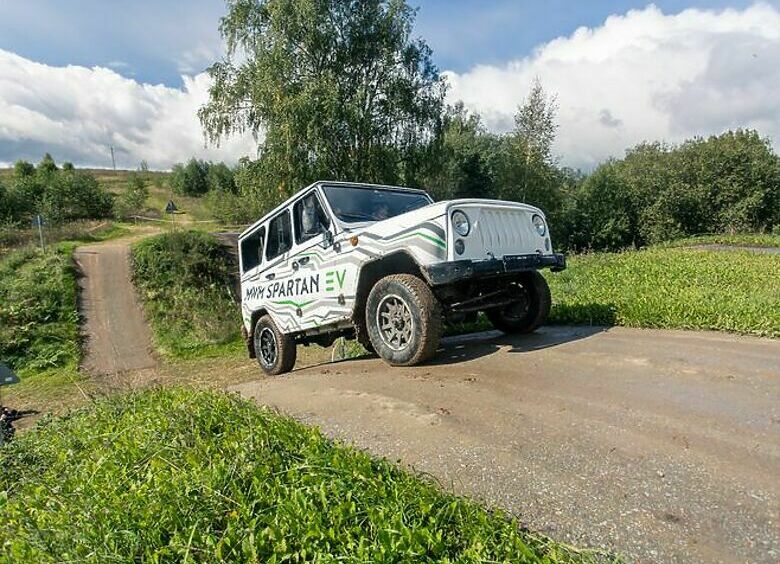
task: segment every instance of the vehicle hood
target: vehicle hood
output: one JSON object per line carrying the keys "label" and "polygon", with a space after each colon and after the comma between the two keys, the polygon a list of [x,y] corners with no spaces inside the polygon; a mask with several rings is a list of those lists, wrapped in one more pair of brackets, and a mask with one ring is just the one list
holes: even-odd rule
{"label": "vehicle hood", "polygon": [[366,232],[387,232],[396,229],[408,229],[423,222],[441,220],[444,228],[444,222],[450,210],[455,209],[460,206],[473,208],[478,207],[521,210],[542,215],[544,218],[544,213],[538,208],[527,204],[500,200],[488,199],[467,198],[441,201],[432,203],[426,206],[385,220],[368,223],[351,224],[346,226],[345,231],[354,234]]}

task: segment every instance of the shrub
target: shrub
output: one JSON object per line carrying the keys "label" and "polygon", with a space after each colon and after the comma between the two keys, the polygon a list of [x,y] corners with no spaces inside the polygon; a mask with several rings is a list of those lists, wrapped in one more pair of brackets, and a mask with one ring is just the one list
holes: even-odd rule
{"label": "shrub", "polygon": [[305,562],[441,561],[446,562],[561,562],[594,560],[601,555],[569,549],[543,537],[529,533],[500,511],[488,511],[472,501],[441,492],[436,486],[359,451],[332,443],[315,430],[226,394],[176,389],[154,391],[103,400],[63,418],[49,419],[0,451],[0,538],[9,561],[104,561]]}
{"label": "shrub", "polygon": [[36,172],[41,175],[47,175],[55,173],[58,169],[54,160],[52,156],[48,153],[46,153],[36,168]]}
{"label": "shrub", "polygon": [[17,178],[22,178],[32,176],[35,174],[35,166],[31,163],[27,161],[23,160],[17,160],[14,165],[14,176]]}
{"label": "shrub", "polygon": [[127,183],[124,192],[114,201],[114,212],[117,217],[121,218],[125,218],[142,212],[149,193],[147,182],[141,175],[133,173],[128,176]]}
{"label": "shrub", "polygon": [[238,269],[223,246],[213,236],[195,231],[185,231],[165,234],[150,238],[136,244],[132,252],[133,279],[139,290],[152,324],[157,342],[163,352],[176,355],[199,351],[211,345],[238,341],[241,324],[239,310],[233,295],[233,273]]}
{"label": "shrub", "polygon": [[208,173],[208,164],[204,161],[193,158],[188,161],[186,165],[178,164],[173,167],[169,181],[172,189],[174,193],[182,195],[198,196],[206,193],[209,187],[207,175]]}
{"label": "shrub", "polygon": [[81,219],[90,219],[111,217],[113,210],[113,196],[102,188],[91,174],[84,172],[69,172],[65,171],[53,176],[49,182],[42,197],[41,210],[46,219],[53,223]]}

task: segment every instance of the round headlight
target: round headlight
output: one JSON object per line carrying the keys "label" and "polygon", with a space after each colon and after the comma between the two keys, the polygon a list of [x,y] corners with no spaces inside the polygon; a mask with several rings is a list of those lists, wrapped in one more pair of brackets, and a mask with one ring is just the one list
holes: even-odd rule
{"label": "round headlight", "polygon": [[470,223],[467,215],[463,211],[457,210],[452,213],[452,222],[453,228],[457,234],[463,237],[467,236],[470,231]]}
{"label": "round headlight", "polygon": [[532,217],[532,222],[535,229],[539,236],[544,236],[546,233],[546,225],[544,219],[540,215],[534,214]]}

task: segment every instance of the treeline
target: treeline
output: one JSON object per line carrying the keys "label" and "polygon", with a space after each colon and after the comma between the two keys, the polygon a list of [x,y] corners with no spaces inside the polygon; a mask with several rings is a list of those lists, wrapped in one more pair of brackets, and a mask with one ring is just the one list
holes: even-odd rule
{"label": "treeline", "polygon": [[11,176],[0,178],[0,225],[12,227],[28,226],[36,215],[41,215],[47,224],[56,225],[78,220],[101,219],[114,217],[125,218],[143,211],[149,192],[148,181],[143,170],[129,175],[123,190],[114,195],[100,184],[91,172],[76,169],[72,163],[64,162],[60,168],[47,152],[37,166],[25,160],[16,161]]}
{"label": "treeline", "polygon": [[60,169],[48,152],[37,166],[25,161],[19,161],[15,164],[12,176],[8,180],[0,179],[0,223],[13,225],[28,222],[37,214],[43,215],[48,223],[57,223],[82,219],[95,219],[113,216],[113,197],[102,187],[90,173],[76,170],[71,163],[65,162]]}
{"label": "treeline", "polygon": [[[555,99],[547,96],[537,81],[517,111],[513,130],[503,135],[487,131],[478,115],[445,104],[446,84],[433,62],[431,48],[414,33],[415,10],[402,0],[367,0],[343,9],[343,3],[304,3],[281,0],[260,0],[251,3],[231,1],[219,29],[229,49],[227,56],[210,67],[212,82],[209,101],[198,113],[207,136],[213,143],[234,132],[251,132],[264,138],[256,160],[244,159],[233,172],[234,189],[208,192],[215,215],[229,222],[252,221],[307,184],[318,179],[361,181],[429,188],[437,198],[492,197],[525,202],[541,207],[548,214],[556,246],[572,249],[620,249],[698,233],[777,230],[780,220],[780,165],[769,141],[754,131],[736,130],[709,139],[695,138],[678,145],[646,143],[629,150],[624,158],[609,160],[587,175],[561,167],[552,150],[557,132]],[[176,173],[183,177],[198,167],[188,165]],[[208,184],[200,171],[199,192]]]}
{"label": "treeline", "polygon": [[446,115],[437,166],[425,185],[439,198],[484,197],[526,202],[541,208],[547,213],[556,245],[571,250],[614,250],[645,245],[698,234],[768,232],[780,230],[780,160],[773,150],[770,140],[751,130],[729,131],[717,136],[690,139],[680,144],[644,143],[630,149],[623,159],[610,159],[588,174],[560,167],[552,153],[555,129],[553,100],[546,99],[538,83],[516,116],[515,130],[500,136],[485,130],[478,117],[457,108]]}

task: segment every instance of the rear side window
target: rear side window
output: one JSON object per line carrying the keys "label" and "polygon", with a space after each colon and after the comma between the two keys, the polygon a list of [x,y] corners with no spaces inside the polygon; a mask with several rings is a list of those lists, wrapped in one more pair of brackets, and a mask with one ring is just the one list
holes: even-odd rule
{"label": "rear side window", "polygon": [[268,231],[268,236],[266,252],[266,259],[271,260],[288,251],[292,246],[292,237],[290,215],[288,211],[286,211],[270,221]]}
{"label": "rear side window", "polygon": [[263,248],[265,237],[265,227],[263,227],[242,240],[240,250],[241,254],[242,272],[246,272],[262,264]]}
{"label": "rear side window", "polygon": [[295,224],[296,240],[298,244],[302,243],[326,231],[330,225],[330,221],[321,204],[316,192],[312,192],[300,200],[294,205],[293,212]]}

